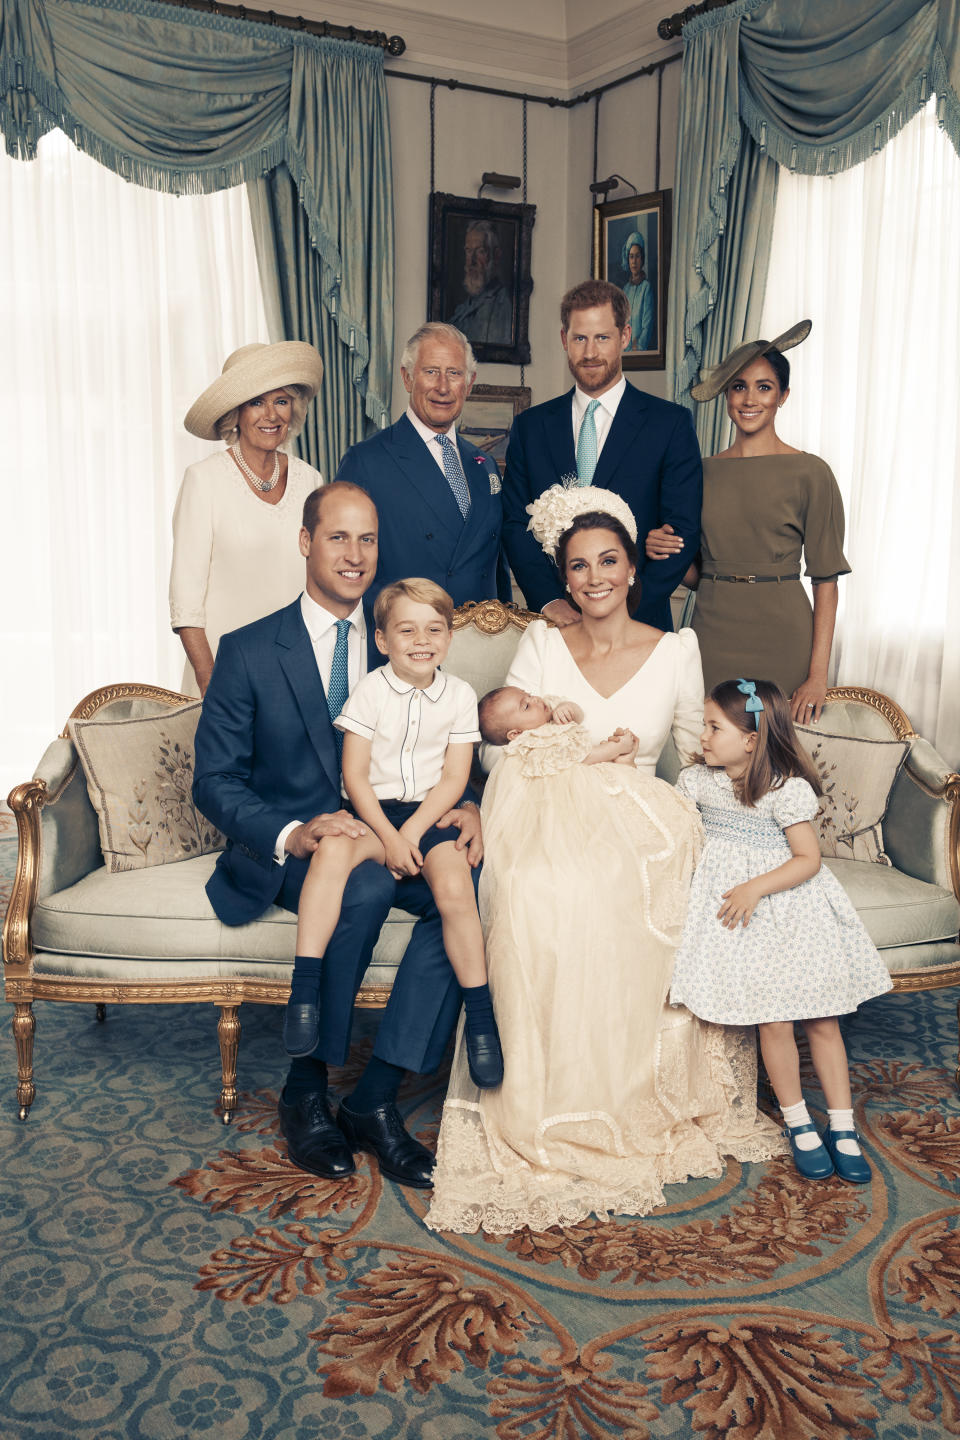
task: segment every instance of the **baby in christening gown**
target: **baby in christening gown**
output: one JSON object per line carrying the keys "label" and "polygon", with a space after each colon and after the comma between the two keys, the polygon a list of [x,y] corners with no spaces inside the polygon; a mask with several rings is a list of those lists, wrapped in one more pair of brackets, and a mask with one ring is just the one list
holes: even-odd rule
{"label": "baby in christening gown", "polygon": [[432,1229],[497,1233],[575,1222],[590,1213],[645,1213],[664,1201],[663,1185],[695,1175],[719,1175],[723,1152],[759,1159],[771,1153],[770,1136],[758,1132],[753,1101],[741,1111],[737,1078],[731,1073],[723,1032],[665,1004],[691,876],[703,840],[699,820],[690,802],[670,785],[633,767],[636,738],[624,730],[595,746],[576,704],[507,687],[481,700],[479,725],[486,740],[504,746],[483,794],[485,856],[479,899],[505,1057],[505,1080],[499,1090],[480,1092],[470,1083],[459,1036],[441,1128],[433,1202],[425,1221]]}

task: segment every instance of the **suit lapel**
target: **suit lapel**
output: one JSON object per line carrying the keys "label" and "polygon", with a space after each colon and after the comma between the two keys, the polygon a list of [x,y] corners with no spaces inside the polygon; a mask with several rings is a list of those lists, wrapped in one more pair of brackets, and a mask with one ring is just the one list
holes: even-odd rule
{"label": "suit lapel", "polygon": [[458,506],[443,472],[427,451],[425,444],[404,415],[393,427],[389,442],[389,452],[408,483],[417,493],[422,502],[455,537],[459,532],[461,519]]}
{"label": "suit lapel", "polygon": [[554,475],[549,484],[560,483],[564,476],[576,476],[577,471],[576,456],[573,441],[572,408],[573,389],[540,407],[542,438],[549,459],[549,467]]}
{"label": "suit lapel", "polygon": [[276,641],[279,651],[279,661],[293,692],[306,731],[322,764],[336,791],[340,791],[340,770],[336,752],[333,729],[311,639],[303,621],[299,598],[282,613]]}
{"label": "suit lapel", "polygon": [[636,443],[637,432],[642,428],[646,405],[640,393],[628,382],[600,454],[592,483],[597,486],[607,487],[610,479],[616,472],[622,459]]}

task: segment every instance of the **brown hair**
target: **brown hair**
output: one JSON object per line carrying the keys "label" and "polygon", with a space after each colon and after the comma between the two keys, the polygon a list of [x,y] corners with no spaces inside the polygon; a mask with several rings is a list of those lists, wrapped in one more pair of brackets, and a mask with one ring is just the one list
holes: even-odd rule
{"label": "brown hair", "polygon": [[[630,592],[628,609],[635,610],[639,603],[641,590],[638,549],[636,545],[620,520],[606,512],[590,511],[579,514],[558,539],[556,553],[556,564],[562,580],[565,575],[568,546],[575,535],[584,531],[606,529],[613,533],[623,546],[629,563],[634,567],[635,583]],[[564,599],[578,612],[580,608],[569,594]]]}
{"label": "brown hair", "polygon": [[317,487],[306,496],[302,512],[301,525],[312,538],[317,526],[320,522],[322,506],[327,496],[349,493],[363,497],[373,505],[372,499],[366,490],[352,482],[335,480]]}
{"label": "brown hair", "polygon": [[713,687],[707,698],[719,707],[727,719],[745,734],[757,734],[757,743],[750,755],[744,775],[733,784],[738,797],[745,806],[753,807],[769,790],[780,788],[786,779],[796,777],[804,778],[818,796],[823,793],[820,778],[796,735],[786,698],[776,683],[759,679],[751,682],[763,706],[760,712],[746,711],[747,695],[739,689],[740,680],[727,680]]}
{"label": "brown hair", "polygon": [[573,311],[599,307],[610,304],[613,310],[614,320],[618,330],[622,331],[629,322],[630,314],[629,302],[622,289],[604,280],[592,279],[581,282],[566,292],[562,299],[560,308],[561,326],[564,333],[568,330],[570,317]]}
{"label": "brown hair", "polygon": [[377,596],[374,605],[374,618],[376,630],[385,631],[393,607],[398,600],[405,597],[417,603],[428,605],[438,612],[446,622],[448,628],[452,629],[454,605],[451,596],[441,587],[427,578],[413,577],[394,582],[384,587]]}
{"label": "brown hair", "polygon": [[489,743],[503,746],[508,742],[507,727],[503,721],[497,718],[500,702],[507,692],[514,687],[500,686],[486,693],[478,703],[478,725],[484,740]]}

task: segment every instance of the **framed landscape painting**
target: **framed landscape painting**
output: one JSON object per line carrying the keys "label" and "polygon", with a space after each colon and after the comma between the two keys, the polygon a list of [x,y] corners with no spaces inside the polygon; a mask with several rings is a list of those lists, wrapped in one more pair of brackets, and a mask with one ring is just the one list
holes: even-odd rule
{"label": "framed landscape painting", "polygon": [[496,461],[502,476],[505,466],[506,450],[513,419],[520,411],[530,407],[531,391],[529,387],[484,385],[475,385],[467,399],[458,424],[458,433]]}
{"label": "framed landscape painting", "polygon": [[631,342],[623,356],[624,369],[665,369],[665,338],[671,231],[671,191],[656,191],[594,206],[593,273],[595,278],[608,280],[624,290],[630,305]]}

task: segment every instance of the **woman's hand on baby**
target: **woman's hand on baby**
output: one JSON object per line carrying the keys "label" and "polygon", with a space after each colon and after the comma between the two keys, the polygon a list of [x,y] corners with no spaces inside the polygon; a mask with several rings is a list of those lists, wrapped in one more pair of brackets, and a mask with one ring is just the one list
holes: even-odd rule
{"label": "woman's hand on baby", "polygon": [[402,828],[384,843],[386,868],[397,878],[417,875],[420,871],[423,861],[421,853],[417,845]]}
{"label": "woman's hand on baby", "polygon": [[647,535],[645,543],[645,550],[647,558],[654,560],[664,559],[679,553],[683,548],[684,543],[682,538],[674,533],[673,527],[665,523],[663,526],[650,530]]}
{"label": "woman's hand on baby", "polygon": [[625,730],[620,733],[616,763],[627,764],[633,764],[639,745],[638,737],[629,730]]}
{"label": "woman's hand on baby", "polygon": [[733,929],[741,922],[746,927],[764,893],[755,879],[738,885],[723,893],[723,901],[717,917],[725,927]]}

